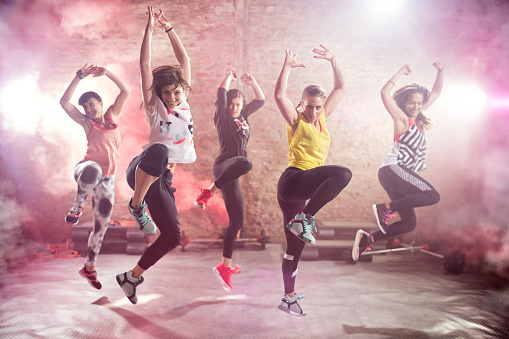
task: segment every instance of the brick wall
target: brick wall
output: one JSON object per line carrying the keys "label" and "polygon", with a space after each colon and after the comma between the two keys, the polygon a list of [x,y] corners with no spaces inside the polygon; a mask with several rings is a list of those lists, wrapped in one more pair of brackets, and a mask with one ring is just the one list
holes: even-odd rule
{"label": "brick wall", "polygon": [[[202,0],[190,1],[176,0],[170,3],[160,3],[191,56],[193,71],[193,92],[189,99],[195,123],[195,141],[198,159],[195,163],[179,166],[174,180],[182,229],[193,237],[219,237],[227,221],[219,196],[205,212],[191,206],[199,187],[206,187],[212,179],[212,164],[218,153],[217,135],[213,123],[215,92],[228,69],[235,68],[238,73],[249,72],[257,79],[267,98],[267,104],[250,120],[252,131],[248,154],[254,165],[252,171],[241,179],[246,214],[244,232],[246,236],[256,236],[263,227],[274,240],[283,240],[282,217],[276,201],[276,185],[280,175],[287,165],[287,144],[285,124],[273,100],[273,90],[287,49],[297,53],[308,67],[291,71],[288,95],[297,104],[304,86],[313,83],[322,84],[328,92],[333,85],[329,63],[313,58],[312,49],[322,43],[336,52],[346,80],[347,91],[341,103],[327,122],[331,137],[331,147],[326,164],[344,165],[353,171],[353,180],[340,196],[321,210],[316,217],[325,220],[373,220],[370,204],[388,199],[377,180],[377,170],[391,144],[392,122],[382,105],[379,95],[380,87],[406,62],[412,66],[414,74],[400,83],[415,81],[431,87],[436,73],[431,62],[440,55],[446,64],[445,88],[451,83],[474,82],[488,87],[508,74],[507,17],[509,4],[504,1],[443,1],[409,2],[398,17],[376,18],[366,1],[237,0],[223,1]],[[79,21],[87,16],[72,6],[102,4],[96,1],[39,3],[36,8],[28,2],[13,6],[1,33],[10,51],[2,50],[2,80],[12,80],[18,73],[38,71],[41,91],[51,94],[57,101],[76,70],[88,61],[116,67],[133,90],[128,104],[120,120],[123,142],[113,219],[130,219],[125,206],[131,192],[125,183],[125,170],[131,158],[138,153],[148,134],[143,112],[139,108],[141,102],[138,65],[139,49],[146,21],[144,1],[111,1],[109,8],[93,7],[101,21]],[[72,126],[81,143],[78,149],[63,142],[56,147],[41,135],[24,137],[23,142],[38,142],[39,151],[46,154],[46,158],[14,159],[14,168],[3,172],[2,178],[9,177],[19,184],[18,201],[33,208],[35,219],[25,225],[26,233],[39,241],[59,241],[69,235],[69,228],[62,221],[73,198],[75,186],[70,173],[75,162],[80,159],[85,147],[85,135]],[[480,135],[485,122],[481,116],[465,122],[461,112],[452,111],[443,95],[428,113],[436,122],[436,127],[429,133],[428,170],[424,175],[443,195],[439,205],[418,210],[419,230],[427,235],[437,229],[441,216],[455,209],[458,189],[455,173],[462,173],[474,159],[469,152],[457,150],[472,147],[475,141],[467,137],[467,132],[474,130]],[[153,46],[153,66],[176,63],[165,33],[155,30]],[[40,178],[30,178],[30,190],[13,176],[14,171],[30,173],[32,168],[42,168]],[[36,10],[46,16],[35,16],[36,31],[28,31],[15,19],[16,15],[32,15]],[[3,140],[3,157],[14,156],[18,141],[11,130],[9,141]],[[40,182],[58,170],[57,193],[47,189]],[[233,84],[251,100],[253,94],[244,84]],[[72,122],[59,110],[62,123],[71,126]],[[89,201],[83,219],[91,218]],[[69,130],[62,128],[58,132],[68,137]],[[59,166],[39,166],[41,161]],[[468,179],[459,184],[468,186]]]}

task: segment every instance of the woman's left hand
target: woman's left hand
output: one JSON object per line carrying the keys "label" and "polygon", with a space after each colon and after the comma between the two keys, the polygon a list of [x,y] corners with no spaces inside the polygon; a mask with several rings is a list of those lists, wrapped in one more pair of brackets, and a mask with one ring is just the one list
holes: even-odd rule
{"label": "woman's left hand", "polygon": [[336,58],[336,56],[334,52],[322,45],[319,46],[323,49],[315,48],[314,47],[313,52],[317,54],[317,55],[314,56],[314,58],[323,59],[327,60],[331,62]]}
{"label": "woman's left hand", "polygon": [[156,20],[158,21],[162,28],[166,29],[165,30],[170,28],[172,27],[171,23],[165,16],[161,8],[159,14],[156,15]]}
{"label": "woman's left hand", "polygon": [[248,73],[244,73],[240,78],[242,82],[248,85],[252,85],[256,82],[254,78]]}

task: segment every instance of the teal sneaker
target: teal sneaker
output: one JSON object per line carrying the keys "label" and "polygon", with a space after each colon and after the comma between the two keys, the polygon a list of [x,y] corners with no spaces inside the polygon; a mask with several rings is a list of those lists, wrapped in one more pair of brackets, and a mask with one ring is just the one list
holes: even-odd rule
{"label": "teal sneaker", "polygon": [[284,295],[278,307],[281,310],[292,315],[299,316],[304,316],[307,314],[302,309],[298,302],[298,300],[302,300],[306,299],[306,297],[301,295],[303,294],[301,292],[298,296],[296,293],[293,297],[288,297],[288,295]]}
{"label": "teal sneaker", "polygon": [[314,216],[310,214],[299,213],[285,227],[300,239],[308,244],[315,245],[316,241],[313,235],[313,229],[316,233],[318,228],[316,228]]}
{"label": "teal sneaker", "polygon": [[128,203],[128,208],[136,223],[140,230],[145,233],[149,235],[153,235],[157,232],[157,228],[155,224],[145,210],[147,206],[144,202],[140,203],[138,209],[132,209],[131,204],[132,199],[130,199]]}

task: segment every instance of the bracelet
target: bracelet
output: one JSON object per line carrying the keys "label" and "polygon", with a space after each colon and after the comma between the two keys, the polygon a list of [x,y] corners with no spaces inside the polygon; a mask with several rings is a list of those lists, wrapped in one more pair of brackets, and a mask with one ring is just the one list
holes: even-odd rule
{"label": "bracelet", "polygon": [[76,74],[80,79],[84,79],[85,77],[82,72],[80,68],[76,73]]}
{"label": "bracelet", "polygon": [[394,86],[395,84],[395,83],[389,80],[389,81],[386,82],[393,84]]}
{"label": "bracelet", "polygon": [[173,28],[173,27],[168,28],[170,29],[165,30],[166,33],[170,32]]}
{"label": "bracelet", "polygon": [[442,68],[437,70],[440,72],[442,72],[443,71],[445,67]]}

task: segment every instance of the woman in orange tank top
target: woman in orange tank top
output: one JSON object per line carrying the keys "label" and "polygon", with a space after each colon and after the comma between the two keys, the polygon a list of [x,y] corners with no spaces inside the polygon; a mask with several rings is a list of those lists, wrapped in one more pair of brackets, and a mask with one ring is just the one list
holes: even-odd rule
{"label": "woman in orange tank top", "polygon": [[[90,235],[88,242],[87,260],[84,266],[79,270],[79,274],[89,282],[92,287],[99,289],[103,286],[98,280],[95,268],[96,262],[111,215],[114,202],[114,187],[116,164],[118,157],[118,150],[120,143],[120,134],[116,120],[126,103],[130,90],[124,82],[110,71],[105,68],[87,64],[78,71],[59,102],[63,108],[72,119],[84,128],[88,143],[87,152],[83,160],[74,167],[74,177],[78,184],[78,189],[73,205],[64,220],[69,224],[74,225],[78,224],[78,218],[82,214],[84,202],[89,194],[93,191],[93,223],[94,227]],[[90,75],[95,77],[106,76],[117,85],[120,91],[114,103],[104,113],[102,99],[96,92],[87,92],[80,96],[78,103],[83,107],[85,115],[69,101],[80,81]]]}

